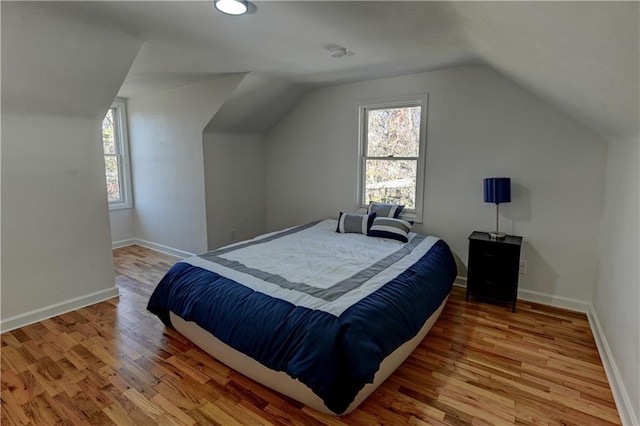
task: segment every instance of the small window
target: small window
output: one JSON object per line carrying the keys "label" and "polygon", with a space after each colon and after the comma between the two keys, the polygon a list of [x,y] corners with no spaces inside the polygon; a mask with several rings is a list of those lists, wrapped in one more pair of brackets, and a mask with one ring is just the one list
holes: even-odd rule
{"label": "small window", "polygon": [[108,200],[110,209],[130,208],[132,206],[131,197],[127,135],[125,103],[121,101],[115,101],[104,118],[102,124],[102,138]]}
{"label": "small window", "polygon": [[422,222],[422,193],[424,173],[424,147],[426,107],[426,99],[416,99],[411,101],[390,103],[361,107],[361,155],[359,203],[361,207],[365,207],[371,202],[401,204],[405,206],[404,216]]}

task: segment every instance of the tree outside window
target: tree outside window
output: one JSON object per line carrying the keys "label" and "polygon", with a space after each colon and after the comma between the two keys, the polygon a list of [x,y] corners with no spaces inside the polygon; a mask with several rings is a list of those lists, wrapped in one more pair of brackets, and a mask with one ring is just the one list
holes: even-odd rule
{"label": "tree outside window", "polygon": [[404,102],[405,103],[361,107],[362,121],[361,142],[361,160],[360,203],[363,207],[372,202],[403,204],[406,212],[415,214],[421,211],[424,146],[423,109],[427,103],[422,101]]}
{"label": "tree outside window", "polygon": [[107,194],[109,204],[111,209],[131,207],[130,184],[128,157],[128,150],[126,134],[125,106],[123,101],[116,101],[107,112],[102,123],[102,140],[104,157]]}

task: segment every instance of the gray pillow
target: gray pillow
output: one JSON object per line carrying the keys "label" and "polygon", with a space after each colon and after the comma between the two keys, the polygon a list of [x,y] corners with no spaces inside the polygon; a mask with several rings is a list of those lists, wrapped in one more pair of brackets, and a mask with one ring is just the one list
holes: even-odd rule
{"label": "gray pillow", "polygon": [[358,233],[366,235],[368,232],[376,216],[376,213],[368,214],[347,214],[340,211],[336,232],[343,233]]}
{"label": "gray pillow", "polygon": [[379,203],[375,202],[370,202],[368,209],[368,214],[375,213],[377,214],[377,217],[385,217],[398,218],[400,214],[404,207],[404,205],[394,204]]}

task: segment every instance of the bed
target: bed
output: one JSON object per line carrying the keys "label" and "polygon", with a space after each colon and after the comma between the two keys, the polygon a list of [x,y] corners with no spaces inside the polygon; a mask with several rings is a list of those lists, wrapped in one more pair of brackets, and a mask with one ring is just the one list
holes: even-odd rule
{"label": "bed", "polygon": [[455,262],[447,244],[438,238],[412,233],[407,243],[357,234],[336,233],[337,220],[328,219],[275,232],[186,259],[174,265],[161,280],[149,300],[147,309],[220,361],[239,372],[318,411],[343,415],[354,409],[401,364],[426,335],[444,308],[456,274]]}

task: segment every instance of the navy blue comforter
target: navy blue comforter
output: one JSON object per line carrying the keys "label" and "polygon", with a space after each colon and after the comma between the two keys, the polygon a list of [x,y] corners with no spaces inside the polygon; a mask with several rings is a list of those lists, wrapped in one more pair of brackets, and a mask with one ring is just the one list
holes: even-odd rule
{"label": "navy blue comforter", "polygon": [[453,257],[447,244],[440,239],[427,253],[398,277],[353,305],[338,316],[317,310],[313,310],[258,292],[215,273],[186,263],[178,263],[171,268],[152,294],[147,309],[160,317],[165,324],[170,326],[169,310],[188,321],[193,321],[233,348],[246,354],[271,369],[284,372],[306,384],[323,400],[328,408],[338,414],[344,412],[364,385],[372,382],[382,360],[402,344],[415,336],[428,318],[439,306],[449,293],[457,272]]}

